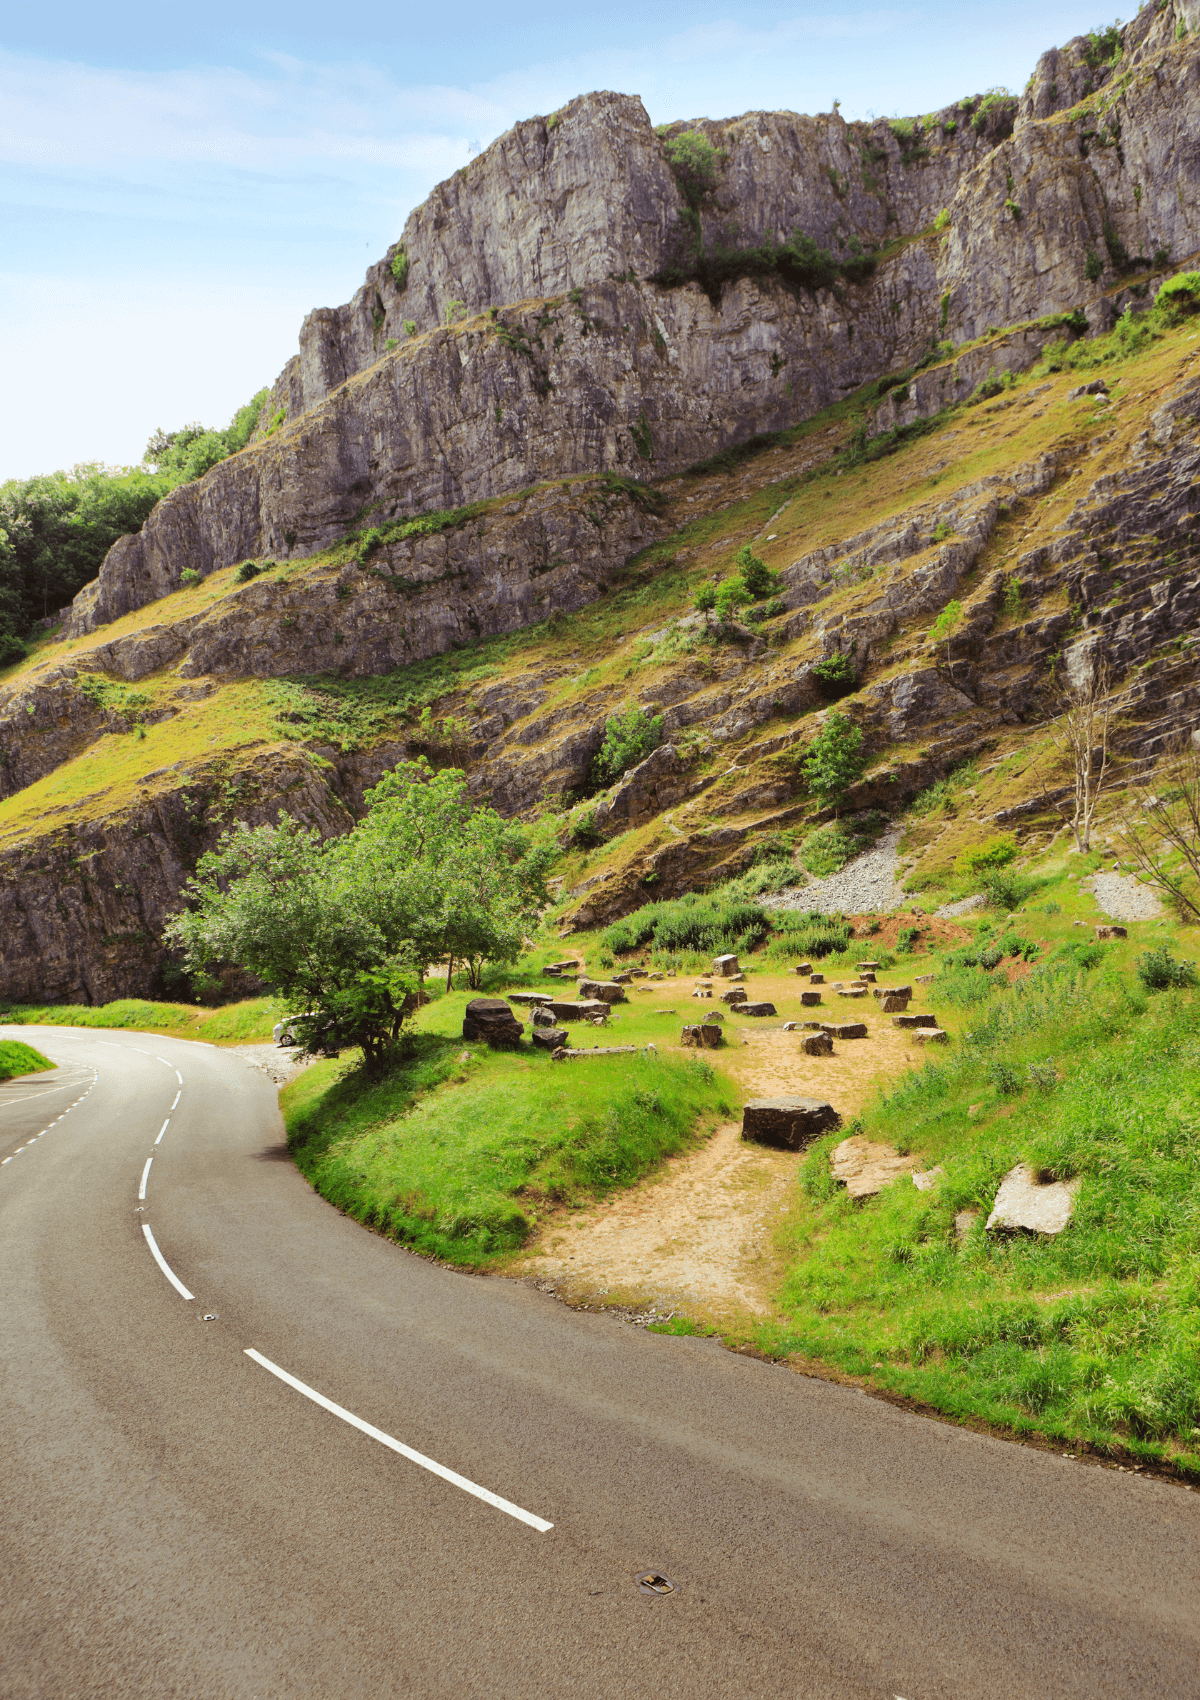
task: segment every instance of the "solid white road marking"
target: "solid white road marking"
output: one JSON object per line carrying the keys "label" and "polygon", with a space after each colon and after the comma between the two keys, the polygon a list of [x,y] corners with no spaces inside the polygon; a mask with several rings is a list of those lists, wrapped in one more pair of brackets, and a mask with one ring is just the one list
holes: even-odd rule
{"label": "solid white road marking", "polygon": [[149,1056],[153,1055],[152,1054],[138,1047],[129,1047],[138,1054]]}
{"label": "solid white road marking", "polygon": [[161,1130],[154,1143],[157,1146],[160,1142],[169,1124],[170,1118],[168,1117],[164,1123]]}
{"label": "solid white road marking", "polygon": [[142,1224],[142,1230],[154,1258],[163,1273],[185,1300],[191,1301],[194,1296],[184,1285],[174,1273],[167,1263],[157,1245],[149,1224]]}
{"label": "solid white road marking", "polygon": [[247,1348],[245,1354],[278,1378],[323,1408],[395,1452],[442,1479],[541,1532],[548,1532],[554,1525],[479,1486],[453,1471],[412,1449],[342,1408],[284,1370],[253,1349]]}
{"label": "solid white road marking", "polygon": [[171,1107],[171,1113],[177,1107],[181,1097],[181,1088],[177,1093]]}
{"label": "solid white road marking", "polygon": [[138,1195],[139,1200],[145,1200],[148,1177],[153,1159],[148,1157],[145,1165],[141,1179]]}
{"label": "solid white road marking", "polygon": [[156,1057],[156,1059],[165,1066],[173,1069],[173,1066],[168,1060],[161,1057]]}

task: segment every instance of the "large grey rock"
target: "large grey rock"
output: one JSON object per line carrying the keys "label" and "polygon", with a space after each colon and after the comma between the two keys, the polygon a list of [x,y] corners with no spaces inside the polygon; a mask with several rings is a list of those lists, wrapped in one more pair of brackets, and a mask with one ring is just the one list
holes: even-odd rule
{"label": "large grey rock", "polygon": [[800,1000],[803,1007],[810,1007],[822,1004],[822,994],[818,991],[805,991],[800,994]]}
{"label": "large grey rock", "polygon": [[507,1001],[518,1005],[532,1007],[548,1006],[554,1001],[551,993],[519,991],[507,993]]}
{"label": "large grey rock", "polygon": [[804,1053],[810,1055],[830,1055],[833,1051],[833,1045],[832,1038],[824,1032],[806,1033],[801,1040],[801,1048]]}
{"label": "large grey rock", "polygon": [[731,953],[718,956],[713,960],[713,973],[724,977],[730,977],[740,973],[740,969],[737,955]]}
{"label": "large grey rock", "polygon": [[531,1036],[533,1044],[553,1052],[566,1044],[568,1037],[566,1030],[555,1026],[535,1026]]}
{"label": "large grey rock", "polygon": [[748,995],[743,987],[734,987],[720,993],[720,1001],[730,1006],[746,1003]]}
{"label": "large grey rock", "polygon": [[547,1006],[556,1020],[560,1021],[589,1020],[602,1019],[607,1016],[609,1009],[608,1003],[599,999],[582,999],[576,1000],[556,1000]]}
{"label": "large grey rock", "polygon": [[777,1013],[775,1005],[768,1001],[752,1002],[748,1001],[731,1006],[738,1014],[754,1017],[768,1017],[773,1016]]}
{"label": "large grey rock", "polygon": [[986,1224],[987,1231],[1024,1231],[1056,1236],[1069,1224],[1073,1211],[1075,1197],[1082,1182],[1081,1176],[1065,1181],[1040,1182],[1036,1174],[1025,1164],[1017,1164],[1002,1181]]}
{"label": "large grey rock", "polygon": [[586,999],[600,1000],[606,1004],[610,1004],[627,1001],[627,994],[624,985],[616,981],[598,981],[580,978],[576,986],[580,997]]}
{"label": "large grey rock", "polygon": [[742,1138],[789,1150],[800,1150],[830,1128],[840,1125],[840,1117],[829,1103],[800,1095],[750,1100],[743,1108]]}
{"label": "large grey rock", "polygon": [[510,1006],[504,999],[483,997],[470,1000],[467,1004],[462,1027],[463,1039],[485,1041],[493,1047],[503,1048],[517,1044],[524,1030],[523,1024],[517,1021]]}
{"label": "large grey rock", "polygon": [[843,1140],[831,1153],[831,1170],[835,1179],[842,1184],[852,1198],[859,1199],[874,1195],[903,1175],[919,1167],[920,1159],[914,1156],[901,1156],[892,1145],[870,1141],[860,1135]]}

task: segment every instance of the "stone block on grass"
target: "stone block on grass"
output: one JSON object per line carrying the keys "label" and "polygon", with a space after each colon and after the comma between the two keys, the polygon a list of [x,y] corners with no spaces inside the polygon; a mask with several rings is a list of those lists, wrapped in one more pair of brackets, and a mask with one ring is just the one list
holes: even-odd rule
{"label": "stone block on grass", "polygon": [[830,1055],[834,1052],[832,1039],[827,1033],[821,1032],[805,1033],[801,1043],[801,1050],[808,1055]]}
{"label": "stone block on grass", "polygon": [[822,1001],[822,994],[818,991],[809,990],[801,993],[799,998],[803,1007],[811,1007],[820,1005]]}
{"label": "stone block on grass", "polygon": [[1071,1219],[1075,1197],[1083,1177],[1062,1181],[1043,1182],[1027,1165],[1018,1164],[1004,1176],[994,1201],[994,1205],[985,1225],[987,1231],[1021,1231],[1054,1235],[1065,1229]]}
{"label": "stone block on grass", "polygon": [[552,1025],[551,1027],[536,1027],[531,1034],[534,1045],[548,1050],[553,1051],[566,1044],[568,1037],[566,1030]]}
{"label": "stone block on grass", "polygon": [[740,972],[740,966],[736,954],[731,953],[718,956],[713,960],[713,973],[724,977],[730,977]]}
{"label": "stone block on grass", "polygon": [[510,1048],[518,1043],[524,1030],[523,1024],[517,1021],[510,1005],[503,998],[474,998],[467,1003],[462,1028],[463,1039],[486,1042],[494,1048]]}
{"label": "stone block on grass", "polygon": [[738,1013],[753,1017],[768,1017],[776,1015],[776,1006],[769,1001],[753,1002],[748,1001],[734,1006]]}
{"label": "stone block on grass", "polygon": [[932,1013],[907,1013],[894,1016],[892,1020],[892,1025],[900,1028],[913,1029],[923,1028],[936,1029],[938,1025],[936,1016]]}

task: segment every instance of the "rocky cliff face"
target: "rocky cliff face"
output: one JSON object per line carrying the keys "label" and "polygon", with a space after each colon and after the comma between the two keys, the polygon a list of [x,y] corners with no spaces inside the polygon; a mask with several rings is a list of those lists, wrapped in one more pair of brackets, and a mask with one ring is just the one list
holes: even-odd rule
{"label": "rocky cliff face", "polygon": [[[288,413],[281,428],[161,503],[138,537],[116,545],[98,581],[78,597],[69,630],[82,633],[175,587],[186,568],[204,573],[248,555],[314,553],[361,519],[427,511],[515,491],[545,478],[611,469],[658,477],[748,436],[804,418],[946,335],[954,340],[1099,300],[1124,264],[1177,262],[1200,247],[1200,141],[1194,123],[1200,44],[1176,37],[1175,6],[1128,26],[1125,56],[1112,66],[1084,39],[1044,58],[1022,102],[950,109],[903,127],[769,113],[695,126],[718,150],[719,180],[701,212],[705,238],[747,246],[802,230],[844,258],[853,244],[928,234],[885,255],[870,283],[811,292],[748,277],[727,284],[715,305],[696,283],[670,288],[652,281],[677,247],[684,202],[658,137],[633,96],[581,96],[554,118],[519,125],[429,197],[350,305],[309,316],[299,357],[282,377],[263,417]],[[948,227],[929,230],[945,208]]]}

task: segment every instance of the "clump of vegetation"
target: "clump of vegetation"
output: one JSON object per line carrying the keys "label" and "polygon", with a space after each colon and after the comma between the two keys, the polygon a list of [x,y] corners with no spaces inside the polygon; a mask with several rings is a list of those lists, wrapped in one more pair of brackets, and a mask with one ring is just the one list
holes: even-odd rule
{"label": "clump of vegetation", "polygon": [[246,584],[262,573],[263,567],[258,563],[252,560],[247,560],[238,567],[234,574],[234,582],[238,584]]}
{"label": "clump of vegetation", "polygon": [[11,1079],[24,1075],[53,1069],[56,1065],[41,1053],[25,1043],[11,1040],[0,1040],[0,1081]]}
{"label": "clump of vegetation", "polygon": [[635,705],[607,718],[604,742],[592,763],[592,782],[598,788],[603,788],[621,776],[629,768],[637,765],[661,744],[664,722],[663,715],[651,716]]}
{"label": "clump of vegetation", "polygon": [[849,653],[837,652],[823,661],[815,664],[811,672],[827,698],[836,699],[855,690],[858,682],[855,666]]}
{"label": "clump of vegetation", "polygon": [[407,287],[410,268],[410,262],[405,246],[402,242],[390,260],[390,271],[398,293],[404,293]]}
{"label": "clump of vegetation", "polygon": [[689,893],[680,898],[650,903],[607,927],[601,936],[604,947],[616,954],[628,954],[649,944],[658,952],[693,951],[711,955],[732,951],[749,951],[762,941],[768,930],[768,919],[760,905],[745,901],[732,901],[718,892],[706,895]]}
{"label": "clump of vegetation", "polygon": [[1194,987],[1198,982],[1194,963],[1174,958],[1164,943],[1139,955],[1135,965],[1139,980],[1147,990],[1158,991],[1174,988]]}
{"label": "clump of vegetation", "polygon": [[809,747],[801,769],[810,790],[826,806],[837,805],[866,768],[869,758],[865,750],[862,730],[842,714],[831,712],[825,726]]}
{"label": "clump of vegetation", "polygon": [[955,865],[958,872],[974,877],[1006,867],[1016,858],[1018,851],[1017,841],[1013,833],[1002,833],[991,836],[980,845],[972,846],[962,852]]}
{"label": "clump of vegetation", "polygon": [[855,857],[872,848],[887,825],[886,817],[876,812],[867,813],[845,818],[815,830],[804,840],[799,853],[801,863],[809,873],[818,878],[825,877],[837,872]]}

